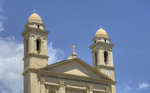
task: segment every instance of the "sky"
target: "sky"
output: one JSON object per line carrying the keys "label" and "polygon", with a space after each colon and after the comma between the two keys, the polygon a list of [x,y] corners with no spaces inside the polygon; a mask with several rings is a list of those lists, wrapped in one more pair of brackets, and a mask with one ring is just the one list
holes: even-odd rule
{"label": "sky", "polygon": [[106,30],[110,38],[112,43],[115,44],[113,50],[113,54],[115,70],[116,85],[117,93],[150,93],[150,57],[150,19],[150,0],[0,0],[0,93],[23,93],[23,79],[22,81],[23,63],[22,59],[23,57],[23,38],[20,34],[25,30],[24,26],[27,22],[28,18],[34,11],[41,16],[42,20],[46,26],[46,30],[50,31],[50,34],[48,36],[48,46],[49,64],[60,61],[61,60],[65,60],[72,52],[72,45],[76,45],[76,52],[79,58],[87,63],[92,66],[92,58],[91,51],[88,46],[92,45],[92,40],[97,30],[101,27]]}

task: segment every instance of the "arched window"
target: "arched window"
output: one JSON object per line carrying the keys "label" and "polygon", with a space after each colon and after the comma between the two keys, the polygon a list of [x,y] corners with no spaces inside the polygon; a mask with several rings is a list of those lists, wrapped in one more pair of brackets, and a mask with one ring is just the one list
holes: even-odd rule
{"label": "arched window", "polygon": [[40,25],[37,25],[38,30],[40,27]]}
{"label": "arched window", "polygon": [[106,42],[106,39],[103,40]]}
{"label": "arched window", "polygon": [[108,59],[108,52],[106,51],[104,51],[104,61],[107,65]]}
{"label": "arched window", "polygon": [[98,64],[97,59],[97,52],[95,52],[95,66],[99,65]]}
{"label": "arched window", "polygon": [[40,51],[40,40],[36,40],[36,50],[39,51]]}

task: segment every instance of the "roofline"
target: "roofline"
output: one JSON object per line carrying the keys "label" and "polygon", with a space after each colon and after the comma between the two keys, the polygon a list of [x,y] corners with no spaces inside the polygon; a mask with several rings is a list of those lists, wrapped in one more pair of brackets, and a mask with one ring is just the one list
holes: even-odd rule
{"label": "roofline", "polygon": [[79,58],[73,58],[75,59],[66,60],[55,63],[47,66],[48,67],[41,68],[41,70],[47,70],[51,68],[53,68],[59,65],[61,65],[65,63],[69,63],[75,60],[77,60],[81,62],[81,64],[85,65],[87,67],[98,74],[102,76],[102,77],[115,82],[115,81],[111,79],[111,78],[106,75],[105,75],[102,73],[98,71],[93,67],[88,64]]}

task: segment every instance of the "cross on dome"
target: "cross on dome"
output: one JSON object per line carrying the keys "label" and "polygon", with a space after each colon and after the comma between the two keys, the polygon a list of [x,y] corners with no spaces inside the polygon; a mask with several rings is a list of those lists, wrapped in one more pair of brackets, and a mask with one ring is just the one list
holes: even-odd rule
{"label": "cross on dome", "polygon": [[36,12],[35,8],[34,10],[34,14]]}

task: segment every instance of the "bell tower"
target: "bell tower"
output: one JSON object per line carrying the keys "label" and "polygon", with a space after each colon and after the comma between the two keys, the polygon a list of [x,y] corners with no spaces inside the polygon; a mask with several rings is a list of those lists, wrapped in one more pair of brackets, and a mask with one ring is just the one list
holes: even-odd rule
{"label": "bell tower", "polygon": [[24,59],[23,57],[24,63],[24,69],[31,68],[37,69],[45,66],[48,64],[47,47],[47,37],[48,31],[45,30],[45,26],[42,21],[42,20],[39,15],[34,12],[29,18],[26,25],[25,24],[25,29],[23,33],[22,34],[23,38],[24,36]]}
{"label": "bell tower", "polygon": [[46,66],[48,63],[48,59],[49,57],[47,55],[47,36],[49,32],[45,30],[45,25],[44,25],[40,16],[34,12],[28,19],[27,24],[26,22],[24,33],[23,31],[22,35],[24,38],[24,59],[23,57],[24,63],[24,70],[23,74],[24,80],[24,93],[38,93],[39,85],[39,81],[37,77],[37,75],[34,71],[43,67],[47,67]]}
{"label": "bell tower", "polygon": [[101,27],[96,33],[96,34],[93,40],[93,45],[89,47],[91,48],[89,49],[92,49],[92,56],[93,62],[93,66],[98,70],[112,79],[115,80],[114,76],[114,72],[113,57],[112,49],[114,45],[115,44],[112,44],[110,39],[107,34],[105,30]]}

